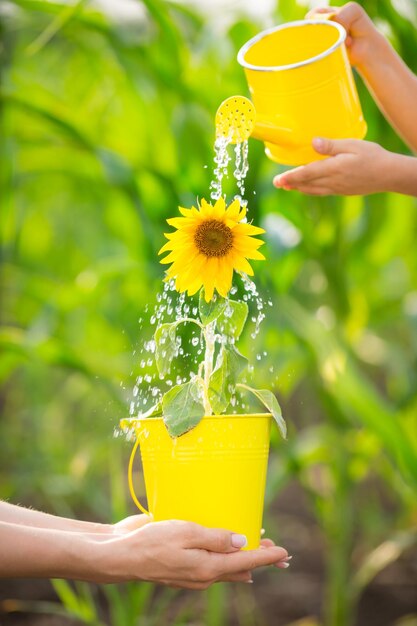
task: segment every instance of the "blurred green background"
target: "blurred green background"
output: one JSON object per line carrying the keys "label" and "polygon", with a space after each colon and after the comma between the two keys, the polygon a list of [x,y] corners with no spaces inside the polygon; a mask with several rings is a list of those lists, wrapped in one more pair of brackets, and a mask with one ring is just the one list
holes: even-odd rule
{"label": "blurred green background", "polygon": [[[104,521],[116,520],[135,511],[126,490],[126,467],[131,444],[112,436],[119,419],[127,414],[139,365],[133,351],[139,349],[147,329],[139,330],[138,320],[153,308],[163,273],[157,258],[167,218],[208,193],[213,167],[214,114],[221,100],[236,93],[248,95],[244,75],[235,58],[240,45],[264,27],[303,17],[312,3],[290,0],[255,2],[166,2],[162,0],[78,1],[74,3],[34,0],[0,1],[0,90],[1,348],[0,497],[59,514]],[[254,345],[248,333],[241,344],[242,353],[269,352],[254,374],[256,386],[271,385],[270,365],[276,368],[275,388],[290,429],[287,443],[274,434],[267,489],[266,532],[295,555],[290,570],[260,573],[251,587],[223,585],[197,595],[156,589],[146,584],[104,588],[56,583],[28,604],[25,587],[3,588],[2,598],[22,598],[13,608],[29,614],[34,625],[38,611],[61,613],[63,622],[128,626],[168,624],[263,626],[296,623],[303,626],[416,625],[417,419],[417,200],[392,194],[343,198],[313,198],[274,189],[270,181],[279,168],[265,157],[261,143],[250,141],[247,193],[251,218],[266,228],[268,262],[257,265],[256,282],[264,297],[274,301]],[[417,6],[414,0],[364,0],[362,4],[412,69],[417,73]],[[394,151],[407,152],[358,78],[358,87],[369,129],[368,138]],[[2,602],[3,620],[17,619]]]}

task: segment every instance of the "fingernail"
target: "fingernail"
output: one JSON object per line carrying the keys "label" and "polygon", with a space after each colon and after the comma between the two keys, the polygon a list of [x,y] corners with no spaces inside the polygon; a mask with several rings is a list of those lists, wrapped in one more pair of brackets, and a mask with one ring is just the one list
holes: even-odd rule
{"label": "fingernail", "polygon": [[273,185],[278,188],[281,186],[280,176],[276,176],[273,180]]}
{"label": "fingernail", "polygon": [[288,562],[281,562],[277,564],[276,563],[276,567],[281,569],[285,569],[289,567],[290,565],[290,563]]}
{"label": "fingernail", "polygon": [[242,548],[246,546],[247,544],[247,539],[245,535],[237,534],[232,534],[231,542],[233,547],[238,548]]}
{"label": "fingernail", "polygon": [[248,584],[253,584],[254,580],[253,582],[253,579],[251,579],[245,582]]}
{"label": "fingernail", "polygon": [[262,528],[261,531],[261,535],[262,537],[265,533],[266,532],[264,528]]}
{"label": "fingernail", "polygon": [[318,150],[323,149],[324,145],[324,141],[322,138],[316,137],[315,139],[314,137],[312,143],[314,148]]}
{"label": "fingernail", "polygon": [[284,560],[284,561],[288,561],[292,559],[294,557],[292,556],[287,556]]}

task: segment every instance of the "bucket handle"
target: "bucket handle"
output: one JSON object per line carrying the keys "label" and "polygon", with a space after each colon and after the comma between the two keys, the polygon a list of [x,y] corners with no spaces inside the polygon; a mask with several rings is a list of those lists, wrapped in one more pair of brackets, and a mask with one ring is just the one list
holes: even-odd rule
{"label": "bucket handle", "polygon": [[133,465],[135,457],[139,444],[139,436],[137,436],[136,441],[131,453],[129,461],[128,470],[128,483],[130,494],[134,502],[141,512],[149,516],[151,515],[149,511],[143,507],[136,495],[133,483]]}

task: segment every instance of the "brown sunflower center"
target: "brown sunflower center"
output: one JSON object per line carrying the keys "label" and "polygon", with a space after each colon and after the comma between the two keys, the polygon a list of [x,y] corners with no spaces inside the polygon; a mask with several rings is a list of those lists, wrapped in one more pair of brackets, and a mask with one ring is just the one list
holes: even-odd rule
{"label": "brown sunflower center", "polygon": [[200,252],[208,257],[221,257],[227,255],[233,244],[233,235],[231,229],[222,222],[212,219],[204,222],[197,227],[194,236],[194,240],[197,247]]}

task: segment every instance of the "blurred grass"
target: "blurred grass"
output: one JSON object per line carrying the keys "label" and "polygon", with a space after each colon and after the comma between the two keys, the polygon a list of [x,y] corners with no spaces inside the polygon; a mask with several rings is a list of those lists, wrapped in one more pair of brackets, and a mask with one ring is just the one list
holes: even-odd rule
{"label": "blurred grass", "polygon": [[[9,0],[0,6],[1,57],[0,120],[0,218],[2,242],[0,360],[2,418],[0,424],[0,496],[58,513],[113,521],[132,511],[124,480],[129,445],[113,437],[113,428],[126,412],[139,366],[132,352],[142,341],[138,323],[154,305],[163,274],[156,255],[163,239],[165,219],[175,213],[178,204],[188,205],[207,193],[212,173],[214,114],[219,102],[233,93],[247,94],[243,73],[235,60],[238,47],[267,24],[238,12],[223,24],[181,4],[151,0],[140,3],[138,20],[115,20],[87,0],[68,5],[37,0]],[[261,144],[251,141],[247,192],[251,217],[266,227],[268,263],[256,267],[259,288],[274,304],[255,343],[247,335],[241,350],[248,355],[267,350],[269,354],[254,371],[257,385],[271,381],[270,366],[275,366],[275,382],[290,428],[288,445],[274,437],[267,500],[271,505],[279,492],[294,479],[300,482],[323,533],[326,549],[327,586],[323,596],[323,621],[331,626],[353,625],[355,605],[364,587],[387,561],[371,559],[392,537],[410,536],[417,520],[417,309],[416,200],[388,193],[364,198],[308,198],[294,192],[277,192],[270,183],[278,167],[265,158]],[[404,2],[409,16],[398,13],[389,0],[368,0],[362,4],[386,31],[410,67],[417,72],[414,44],[417,21],[416,4]],[[155,605],[144,588],[139,595],[113,587],[107,594],[113,626],[134,625],[138,611],[151,616]],[[395,151],[407,151],[357,80],[369,130],[368,137]],[[227,624],[230,599],[243,592],[228,590],[207,595],[206,621]],[[241,625],[263,623],[262,606],[247,593],[237,604],[236,618]],[[280,1],[270,17],[270,23],[302,18],[307,8],[294,0]],[[177,619],[180,624],[201,614],[201,605],[192,602]],[[268,529],[280,540],[279,523],[267,513]],[[244,606],[255,606],[253,622]],[[283,224],[291,236],[282,237]],[[230,180],[227,193],[235,193]]]}

